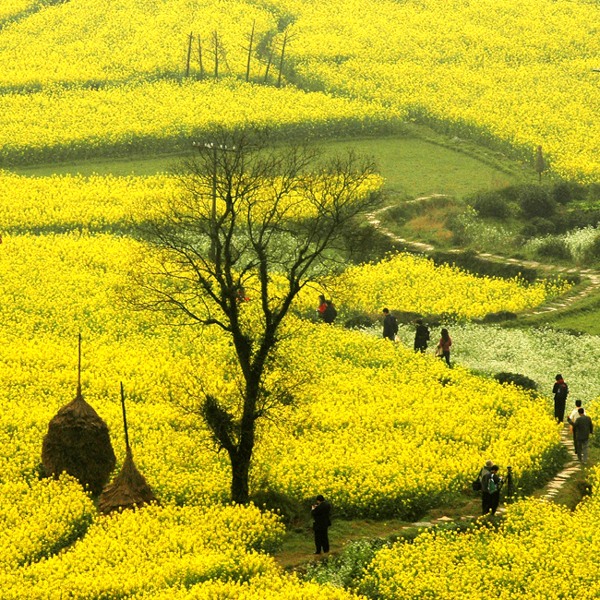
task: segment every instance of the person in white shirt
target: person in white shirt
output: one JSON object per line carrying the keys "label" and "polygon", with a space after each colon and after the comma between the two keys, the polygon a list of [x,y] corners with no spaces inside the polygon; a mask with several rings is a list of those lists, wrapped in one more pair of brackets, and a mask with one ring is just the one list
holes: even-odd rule
{"label": "person in white shirt", "polygon": [[575,432],[575,428],[573,426],[574,422],[578,419],[580,415],[577,409],[581,408],[582,402],[581,400],[575,400],[575,407],[570,414],[567,421],[571,424],[571,429],[573,437],[573,441],[574,449],[575,454],[578,455],[578,445]]}

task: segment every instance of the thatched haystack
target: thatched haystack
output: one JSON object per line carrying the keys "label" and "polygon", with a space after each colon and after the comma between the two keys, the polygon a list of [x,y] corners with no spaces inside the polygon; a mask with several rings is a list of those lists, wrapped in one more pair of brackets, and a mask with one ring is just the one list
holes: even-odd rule
{"label": "thatched haystack", "polygon": [[127,446],[126,458],[120,472],[109,485],[107,485],[100,496],[98,505],[100,512],[107,514],[113,511],[128,508],[140,507],[151,502],[157,502],[155,495],[143,476],[138,470],[134,463],[131,448]]}
{"label": "thatched haystack", "polygon": [[100,494],[116,464],[116,458],[111,443],[107,425],[90,405],[83,398],[80,385],[74,400],[60,409],[50,422],[48,431],[43,441],[42,452],[42,463],[47,474],[57,477],[65,471],[76,478],[95,495]]}

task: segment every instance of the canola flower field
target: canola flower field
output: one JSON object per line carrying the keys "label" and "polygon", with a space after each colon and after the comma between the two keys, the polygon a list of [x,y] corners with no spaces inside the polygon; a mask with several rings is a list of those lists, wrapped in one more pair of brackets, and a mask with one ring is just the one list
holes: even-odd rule
{"label": "canola flower field", "polygon": [[[215,122],[230,127],[244,121],[303,136],[378,131],[411,120],[429,123],[463,137],[472,137],[530,161],[539,144],[551,169],[561,177],[600,181],[599,123],[595,117],[600,101],[597,70],[600,43],[593,24],[600,20],[598,3],[566,0],[407,1],[275,0],[267,6],[234,0],[197,3],[184,0],[152,0],[142,5],[135,0],[125,0],[105,6],[91,0],[73,0],[49,5],[6,25],[0,32],[0,157],[5,165],[83,155],[105,155],[135,151],[153,152],[158,146],[185,147],[185,136],[206,136]],[[283,86],[277,88],[275,73],[285,40]],[[186,80],[189,33],[194,36],[190,77]],[[248,75],[248,52],[252,27],[255,31]],[[221,41],[211,55],[211,41],[216,31]],[[215,54],[222,67],[218,80],[214,73]],[[272,75],[264,78],[269,64]],[[200,54],[204,57],[201,75]]]}
{"label": "canola flower field", "polygon": [[[237,389],[227,340],[216,331],[166,327],[156,314],[131,312],[122,300],[144,245],[130,237],[130,226],[141,221],[177,189],[168,174],[148,178],[80,177],[23,178],[0,172],[0,508],[0,587],[2,598],[262,599],[471,598],[488,597],[490,569],[500,598],[597,597],[599,577],[589,559],[598,543],[598,490],[572,514],[544,502],[529,500],[511,506],[502,527],[463,535],[432,533],[379,552],[356,593],[301,580],[282,571],[271,554],[280,546],[285,529],[277,516],[254,507],[228,506],[229,471],[225,456],[214,454],[207,431],[194,414],[198,389],[230,399]],[[423,122],[528,158],[540,143],[551,168],[560,177],[600,182],[597,65],[599,8],[595,2],[556,0],[449,1],[275,0],[265,4],[228,0],[122,0],[110,4],[87,0],[7,0],[0,8],[0,166],[129,153],[179,150],[219,126],[265,126],[284,136],[360,135],[401,128],[404,121]],[[550,332],[508,333],[467,323],[492,311],[531,309],[566,288],[478,277],[401,254],[375,264],[356,266],[322,283],[345,311],[377,314],[385,303],[394,309],[449,315],[462,321],[453,328],[455,367],[450,370],[432,355],[414,355],[408,330],[400,330],[403,344],[294,317],[288,322],[277,358],[297,377],[293,405],[278,407],[274,420],[261,422],[251,481],[252,490],[269,489],[305,503],[318,492],[331,499],[338,517],[412,517],[461,495],[485,459],[512,466],[519,485],[528,487],[562,462],[559,432],[551,417],[551,402],[471,373],[466,366],[490,373],[508,365],[544,383],[559,369],[574,374],[573,395],[591,402],[600,392],[597,380],[583,365],[598,357],[597,338],[572,339]],[[120,466],[125,455],[117,384],[123,380],[129,401],[130,437],[136,462],[162,504],[103,518],[76,481],[39,479],[41,443],[51,417],[75,395],[77,332],[84,336],[83,394],[107,422]],[[293,310],[300,316],[312,311],[320,288],[304,291]],[[193,34],[190,78],[184,78],[189,33]],[[286,42],[281,88],[277,86],[277,60]],[[249,34],[257,35],[246,82]],[[547,348],[560,347],[558,359]],[[282,282],[273,276],[273,293]]]}
{"label": "canola flower field", "polygon": [[[498,530],[484,529],[467,534],[445,533],[426,533],[418,537],[413,544],[398,544],[390,549],[379,552],[362,581],[363,590],[373,597],[389,600],[398,598],[409,599],[432,597],[443,599],[480,599],[494,597],[505,599],[528,598],[597,598],[600,593],[600,575],[596,561],[591,560],[599,541],[598,521],[600,506],[597,478],[593,494],[572,512],[552,503],[539,500],[526,500],[511,506]],[[569,556],[570,569],[565,569],[564,556]]]}
{"label": "canola flower field", "polygon": [[[0,561],[0,584],[6,597],[57,598],[68,592],[74,597],[213,597],[267,598],[275,590],[285,598],[350,598],[349,593],[299,581],[284,574],[268,554],[279,544],[282,529],[275,518],[252,509],[222,509],[228,497],[228,462],[210,449],[208,433],[188,409],[198,400],[185,392],[199,388],[226,398],[235,391],[226,339],[216,331],[166,328],[154,314],[132,312],[119,300],[144,246],[122,230],[125,215],[139,221],[151,215],[153,202],[161,203],[174,184],[165,175],[144,179],[106,177],[22,178],[5,175],[0,214],[5,232],[0,247],[0,331],[4,342],[0,348],[0,474],[0,514],[5,525],[5,554]],[[359,333],[292,318],[279,355],[298,378],[294,404],[280,408],[275,420],[262,423],[252,476],[253,489],[268,488],[298,500],[308,500],[318,490],[333,500],[337,516],[410,517],[461,494],[483,460],[492,453],[501,464],[513,464],[515,475],[526,485],[536,480],[541,469],[554,469],[561,459],[557,433],[546,402],[476,376],[459,367],[450,371],[433,356],[415,356],[410,349]],[[74,396],[76,376],[75,337],[80,330],[84,338],[83,394],[108,423],[120,465],[124,457],[117,383],[123,380],[130,402],[130,434],[136,462],[164,506],[109,518],[100,517],[79,486],[67,478],[54,482],[38,479],[41,443],[51,416]],[[433,267],[429,261],[399,256],[394,267],[405,275],[404,290],[423,286],[422,276],[434,287],[454,276],[464,298],[485,287],[497,288],[497,281]],[[513,280],[503,292],[508,307],[520,296],[523,307],[543,301],[548,290]],[[465,317],[502,307],[502,294],[495,292],[464,308]],[[357,268],[363,285],[376,286],[381,274],[379,264]],[[315,290],[297,299],[299,314],[314,306]],[[340,295],[339,302],[357,311],[367,310],[357,297]],[[524,439],[519,423],[533,414],[536,420]],[[77,564],[96,564],[93,578]],[[44,518],[53,513],[53,528],[46,528]],[[424,411],[428,419],[414,418]]]}

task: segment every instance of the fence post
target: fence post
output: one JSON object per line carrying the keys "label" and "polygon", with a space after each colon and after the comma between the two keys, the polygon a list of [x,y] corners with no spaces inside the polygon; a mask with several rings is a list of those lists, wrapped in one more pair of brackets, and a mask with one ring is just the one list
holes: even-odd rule
{"label": "fence post", "polygon": [[193,32],[191,32],[188,37],[188,47],[186,63],[186,78],[188,78],[190,74],[190,65],[192,48],[193,38]]}
{"label": "fence post", "polygon": [[284,35],[282,46],[281,54],[280,58],[279,71],[277,83],[277,87],[280,87],[281,83],[283,63],[284,61],[285,50],[287,42],[288,36],[288,32],[286,31]]}
{"label": "fence post", "polygon": [[249,80],[250,71],[251,57],[253,42],[253,40],[255,32],[255,23],[256,21],[254,19],[251,33],[249,42],[248,53],[246,73],[246,82],[250,81]]}
{"label": "fence post", "polygon": [[200,78],[203,79],[204,77],[204,73],[202,55],[202,51],[201,38],[199,34],[198,37],[198,54],[200,73]]}
{"label": "fence post", "polygon": [[214,79],[218,79],[219,62],[218,51],[218,35],[217,31],[213,31],[214,49],[215,60],[214,69]]}

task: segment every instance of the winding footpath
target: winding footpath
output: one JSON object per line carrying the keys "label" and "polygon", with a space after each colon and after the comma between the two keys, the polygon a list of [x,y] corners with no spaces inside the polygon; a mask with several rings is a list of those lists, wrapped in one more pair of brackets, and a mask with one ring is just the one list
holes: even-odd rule
{"label": "winding footpath", "polygon": [[[540,314],[563,310],[600,290],[600,272],[590,269],[581,269],[540,263],[535,261],[519,260],[489,253],[477,253],[478,258],[492,262],[517,265],[545,272],[549,275],[578,275],[583,279],[587,279],[588,284],[578,291],[561,298],[551,301],[524,314]],[[565,464],[562,469],[545,487],[541,497],[549,501],[554,501],[562,488],[573,475],[580,470],[581,466],[575,457],[572,439],[567,426],[561,431],[561,443],[567,448],[570,459]],[[427,254],[435,251],[435,247],[430,244],[403,238],[395,234],[381,224],[380,215],[394,206],[390,205],[368,214],[366,217],[369,224],[387,237],[395,244],[402,245],[412,252]],[[451,517],[443,516],[431,521],[416,522],[406,526],[405,529],[417,527],[429,527],[455,521]],[[409,203],[417,203],[438,198],[447,198],[442,194],[434,194],[407,201]],[[461,520],[473,520],[478,517],[474,515],[461,516]],[[500,515],[506,510],[501,505],[497,511]],[[461,250],[455,249],[450,251],[458,254]]]}
{"label": "winding footpath", "polygon": [[[519,260],[500,255],[488,253],[476,253],[478,258],[486,261],[520,266],[546,272],[549,275],[578,275],[589,283],[575,293],[556,299],[523,314],[531,314],[535,315],[563,310],[600,290],[600,272],[592,269],[583,269],[540,263],[536,261]],[[427,254],[435,251],[435,247],[430,244],[403,238],[395,234],[381,224],[380,215],[395,206],[389,205],[366,215],[367,222],[373,227],[388,238],[392,243],[405,246],[411,252]],[[407,203],[417,203],[439,198],[447,198],[442,194],[432,194],[432,195],[420,197],[407,201]],[[457,254],[461,252],[461,249],[453,249],[448,252]]]}

